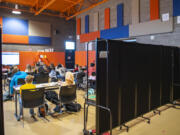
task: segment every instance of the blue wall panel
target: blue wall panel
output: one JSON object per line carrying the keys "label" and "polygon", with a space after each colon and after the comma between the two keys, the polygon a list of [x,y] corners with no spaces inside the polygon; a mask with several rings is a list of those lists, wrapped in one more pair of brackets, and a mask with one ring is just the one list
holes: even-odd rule
{"label": "blue wall panel", "polygon": [[123,26],[123,4],[119,4],[117,7],[117,27],[119,27]]}
{"label": "blue wall panel", "polygon": [[124,38],[128,38],[129,36],[129,25],[121,27],[119,27],[106,30],[102,30],[100,33],[100,38],[107,39],[113,39]]}
{"label": "blue wall panel", "polygon": [[6,17],[3,17],[3,34],[19,35],[28,35],[28,20],[19,19]]}
{"label": "blue wall panel", "polygon": [[29,44],[43,45],[50,45],[51,43],[51,38],[47,37],[43,37],[33,36],[29,36]]}
{"label": "blue wall panel", "polygon": [[180,0],[173,0],[173,16],[180,16]]}
{"label": "blue wall panel", "polygon": [[85,18],[85,33],[89,33],[89,15],[86,15]]}

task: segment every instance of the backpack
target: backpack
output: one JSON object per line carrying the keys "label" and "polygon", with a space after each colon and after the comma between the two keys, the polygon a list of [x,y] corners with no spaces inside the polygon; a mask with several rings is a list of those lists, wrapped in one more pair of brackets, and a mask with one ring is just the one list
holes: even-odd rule
{"label": "backpack", "polygon": [[65,106],[67,111],[74,112],[79,112],[81,109],[81,105],[77,103],[69,103],[71,104],[66,104]]}
{"label": "backpack", "polygon": [[40,106],[38,109],[39,117],[45,117],[46,113],[47,111],[48,113],[48,105],[46,103],[44,108],[44,106]]}
{"label": "backpack", "polygon": [[56,105],[60,104],[59,103],[58,94],[54,91],[48,91],[46,92],[45,93],[45,98],[50,102]]}

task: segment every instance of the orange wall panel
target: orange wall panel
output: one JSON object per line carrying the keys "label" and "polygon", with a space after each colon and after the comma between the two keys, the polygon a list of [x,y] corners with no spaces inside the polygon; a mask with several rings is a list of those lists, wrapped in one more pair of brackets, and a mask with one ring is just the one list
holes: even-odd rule
{"label": "orange wall panel", "polygon": [[2,34],[2,42],[5,43],[13,43],[24,44],[28,44],[29,42],[29,37],[27,36],[16,35]]}
{"label": "orange wall panel", "polygon": [[0,24],[2,27],[2,17],[0,17]]}
{"label": "orange wall panel", "polygon": [[100,38],[100,31],[95,31],[97,32],[93,32],[85,34],[81,34],[80,37],[80,43],[88,42],[94,40],[96,40],[96,38]]}
{"label": "orange wall panel", "polygon": [[75,64],[77,64],[81,66],[86,66],[86,51],[76,51],[75,54]]}
{"label": "orange wall panel", "polygon": [[105,19],[104,22],[105,20],[104,25],[104,29],[110,29],[110,8],[106,8],[104,12],[105,18]]}
{"label": "orange wall panel", "polygon": [[[75,54],[75,64],[78,64],[80,66],[86,66],[87,64],[87,60],[86,62],[87,58],[87,52],[85,51],[76,51]],[[96,52],[94,51],[89,51],[88,56],[88,65],[90,65],[90,63],[95,63],[96,57]]]}
{"label": "orange wall panel", "polygon": [[77,35],[81,35],[81,18],[79,18],[78,20],[77,18],[76,25],[76,29],[77,27],[76,33]]}
{"label": "orange wall panel", "polygon": [[159,0],[150,0],[150,20],[156,20],[160,18],[159,13],[160,15],[159,10]]}
{"label": "orange wall panel", "polygon": [[36,61],[37,63],[40,57],[40,55],[42,55],[45,57],[40,59],[46,64],[49,65],[52,63],[56,66],[57,65],[60,63],[64,65],[65,65],[65,53],[63,52],[19,52],[20,54],[20,65],[18,66],[21,71],[24,71],[26,67],[27,64],[35,65]]}

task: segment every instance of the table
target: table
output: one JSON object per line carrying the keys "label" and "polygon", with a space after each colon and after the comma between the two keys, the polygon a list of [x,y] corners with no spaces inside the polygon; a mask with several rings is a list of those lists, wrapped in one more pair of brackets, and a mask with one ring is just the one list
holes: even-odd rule
{"label": "table", "polygon": [[[52,90],[60,89],[61,83],[55,82],[50,82],[52,83],[48,83],[36,84],[36,88],[45,88],[45,91]],[[18,122],[20,120],[20,116],[18,115],[17,108],[17,96],[19,93],[20,89],[20,85],[12,87],[14,88],[15,98],[15,114],[14,114],[16,119],[17,119]]]}

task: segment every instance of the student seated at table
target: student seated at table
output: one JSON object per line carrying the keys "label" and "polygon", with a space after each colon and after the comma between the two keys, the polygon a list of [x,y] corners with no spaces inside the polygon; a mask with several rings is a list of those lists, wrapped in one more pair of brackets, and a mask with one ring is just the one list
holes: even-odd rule
{"label": "student seated at table", "polygon": [[79,71],[76,76],[75,81],[79,89],[80,88],[82,88],[80,86],[83,82],[83,77],[85,77],[85,73],[82,67],[80,65],[79,70]]}
{"label": "student seated at table", "polygon": [[51,70],[49,74],[49,76],[51,80],[51,82],[56,82],[57,80],[57,78],[55,68],[54,66],[49,67],[51,68]]}
{"label": "student seated at table", "polygon": [[56,66],[56,71],[60,74],[56,76],[58,77],[57,78],[61,79],[63,82],[65,80],[65,76],[66,70],[63,66],[64,65],[58,64],[57,68]]}
{"label": "student seated at table", "polygon": [[79,70],[79,65],[77,63],[74,68],[73,72],[78,72]]}
{"label": "student seated at table", "polygon": [[[39,69],[36,70],[36,74],[34,74],[34,82],[37,83],[37,81],[40,81],[36,79],[38,79],[42,78],[40,79],[45,80],[48,76],[48,74],[47,74],[42,66],[41,66],[37,68]],[[45,83],[44,81],[43,83]]]}
{"label": "student seated at table", "polygon": [[46,73],[49,73],[50,72],[47,65],[45,64],[44,63],[43,68]]}
{"label": "student seated at table", "polygon": [[64,83],[63,81],[61,86],[66,86],[75,84],[74,80],[74,76],[72,72],[66,72],[65,78],[65,82]]}
{"label": "student seated at table", "polygon": [[[13,70],[14,69],[19,67],[16,66],[10,66],[9,68],[8,77],[12,77],[14,75]],[[19,72],[19,69],[18,70]]]}
{"label": "student seated at table", "polygon": [[32,75],[33,74],[33,70],[30,64],[27,64],[26,67],[25,71],[27,74],[31,74]]}
{"label": "student seated at table", "polygon": [[[20,87],[20,95],[19,99],[20,111],[20,117],[22,117],[22,101],[21,97],[22,93],[22,90],[31,89],[35,89],[36,87],[33,83],[32,85],[34,77],[35,76],[29,75],[27,75],[25,79],[26,84],[25,84]],[[34,117],[35,116],[34,112],[34,108],[33,110],[31,107],[30,112],[31,117]]]}
{"label": "student seated at table", "polygon": [[[56,107],[54,109],[55,112],[57,112],[61,113],[62,112],[61,109],[60,103],[58,102],[59,98],[58,100],[58,94],[54,91],[48,91],[44,94],[46,95],[46,99],[50,102],[56,105]],[[75,84],[74,81],[74,75],[70,72],[66,72],[65,78],[65,82],[61,82],[61,86],[66,86],[70,85]]]}
{"label": "student seated at table", "polygon": [[2,73],[7,73],[8,72],[8,68],[5,68],[7,67],[3,65],[2,68]]}
{"label": "student seated at table", "polygon": [[96,72],[95,65],[94,63],[91,63],[89,68],[88,71],[88,75],[91,76],[93,72]]}
{"label": "student seated at table", "polygon": [[18,79],[25,79],[27,75],[27,73],[22,71],[19,71],[17,67],[15,67],[12,72],[13,76],[10,83],[10,96],[13,96],[14,92],[14,91],[13,87],[18,85]]}

